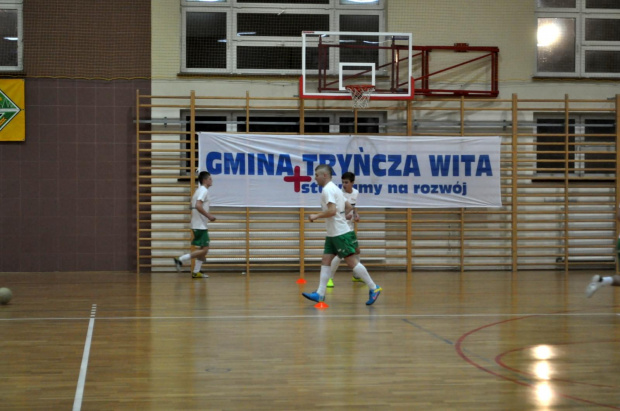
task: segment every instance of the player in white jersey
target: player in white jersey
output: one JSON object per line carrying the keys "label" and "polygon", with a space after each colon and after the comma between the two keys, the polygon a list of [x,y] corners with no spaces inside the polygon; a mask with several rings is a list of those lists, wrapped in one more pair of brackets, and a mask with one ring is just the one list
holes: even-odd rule
{"label": "player in white jersey", "polygon": [[191,259],[196,259],[192,274],[192,278],[208,278],[207,274],[200,271],[209,249],[210,240],[208,230],[208,221],[214,222],[217,218],[209,213],[210,202],[208,196],[208,190],[212,185],[212,178],[209,172],[204,171],[199,173],[198,180],[199,184],[191,200],[191,228],[193,232],[193,236],[192,245],[199,248],[195,251],[183,255],[178,258],[174,258],[174,262],[178,272],[180,271],[183,264],[191,261]]}
{"label": "player in white jersey", "polygon": [[369,288],[369,299],[365,305],[372,305],[382,291],[381,287],[375,284],[364,265],[355,257],[356,249],[355,235],[344,216],[352,211],[351,205],[346,201],[342,192],[332,181],[332,171],[329,165],[321,164],[315,168],[315,179],[318,185],[322,187],[321,198],[321,212],[316,214],[310,214],[309,221],[313,222],[318,219],[326,218],[326,235],[320,275],[319,288],[313,293],[301,293],[305,298],[317,302],[324,302],[327,283],[331,276],[331,263],[336,255],[344,259],[347,264],[353,271]]}
{"label": "player in white jersey", "polygon": [[[355,231],[355,222],[359,222],[359,216],[356,209],[357,199],[359,194],[358,190],[353,187],[355,180],[355,174],[351,172],[345,172],[342,177],[342,192],[346,200],[352,206],[353,210],[349,213],[346,216],[349,226],[355,237],[355,241],[356,249],[355,256],[358,262],[360,261],[360,256],[359,258],[360,250],[359,245]],[[342,260],[339,256],[335,256],[331,263],[331,277],[328,282],[327,287],[329,288],[334,287],[333,278]],[[362,282],[362,280],[354,275],[353,274],[352,281],[357,282]]]}

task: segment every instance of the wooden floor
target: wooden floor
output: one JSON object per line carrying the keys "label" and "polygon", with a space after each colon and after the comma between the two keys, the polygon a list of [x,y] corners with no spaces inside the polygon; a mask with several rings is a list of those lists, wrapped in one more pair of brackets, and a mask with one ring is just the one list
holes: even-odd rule
{"label": "wooden floor", "polygon": [[371,273],[384,290],[374,307],[364,306],[368,295],[365,285],[351,282],[350,270],[341,268],[326,298],[328,309],[318,310],[299,293],[316,289],[318,274],[307,274],[308,285],[297,285],[298,273],[212,273],[210,279],[192,280],[188,274],[72,273],[0,274],[0,286],[12,288],[14,297],[10,304],[0,307],[0,352],[2,356],[0,380],[0,410],[297,410],[301,409],[494,410],[559,410],[620,409],[620,288],[605,287],[588,300],[583,292],[592,272],[580,271],[569,274],[548,272],[489,272],[460,274],[451,272]]}

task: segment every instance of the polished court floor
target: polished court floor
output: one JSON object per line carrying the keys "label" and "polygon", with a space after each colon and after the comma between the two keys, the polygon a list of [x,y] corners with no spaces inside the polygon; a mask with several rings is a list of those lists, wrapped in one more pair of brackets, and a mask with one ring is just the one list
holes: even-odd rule
{"label": "polished court floor", "polygon": [[351,282],[350,270],[341,268],[326,299],[329,309],[317,309],[299,293],[315,289],[319,276],[314,272],[306,275],[307,285],[298,285],[298,273],[253,272],[249,275],[211,270],[209,279],[192,280],[188,274],[83,273],[0,274],[0,287],[9,287],[15,296],[9,305],[0,306],[0,350],[2,357],[0,380],[0,410],[236,410],[369,409],[378,410],[576,410],[620,409],[620,288],[605,287],[588,300],[582,293],[593,272],[577,271],[569,274],[550,272],[413,272],[370,272],[384,290],[374,306],[365,306],[368,295],[365,285]]}

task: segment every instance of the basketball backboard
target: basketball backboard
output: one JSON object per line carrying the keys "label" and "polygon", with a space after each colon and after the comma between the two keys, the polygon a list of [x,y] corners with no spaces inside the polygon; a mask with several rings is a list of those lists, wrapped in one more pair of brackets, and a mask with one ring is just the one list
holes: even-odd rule
{"label": "basketball backboard", "polygon": [[375,86],[371,98],[375,100],[406,100],[414,97],[414,83],[412,77],[412,33],[360,32],[340,32],[310,31],[302,33],[302,75],[300,79],[300,97],[314,99],[351,99],[350,95],[345,86],[360,84]]}

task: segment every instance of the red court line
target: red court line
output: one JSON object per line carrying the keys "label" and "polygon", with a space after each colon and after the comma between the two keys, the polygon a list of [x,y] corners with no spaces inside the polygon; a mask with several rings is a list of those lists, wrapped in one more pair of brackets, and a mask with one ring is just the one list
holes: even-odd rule
{"label": "red court line", "polygon": [[[528,316],[518,317],[484,325],[469,331],[459,337],[455,345],[455,349],[458,355],[469,364],[487,373],[507,381],[530,388],[535,389],[534,385],[505,376],[495,372],[479,364],[467,356],[463,351],[462,346],[464,342],[469,336],[486,328],[489,328],[501,324],[533,317],[537,317],[541,315],[530,315]],[[558,392],[557,395],[564,398],[571,399],[576,401],[608,408],[620,410],[620,408],[611,405],[599,403],[585,399],[568,395]]]}
{"label": "red court line", "polygon": [[[500,354],[495,358],[495,362],[502,367],[515,373],[528,376],[535,376],[535,374],[509,366],[502,361],[503,357],[508,354],[532,348],[533,346],[527,346],[510,350],[509,350]],[[557,378],[551,378],[547,381],[565,382],[580,385],[584,385],[594,387],[605,388],[618,389],[618,386],[587,383],[574,380]],[[569,345],[582,344],[599,343],[618,342],[618,340],[604,340],[602,341],[580,342],[545,344],[550,346]]]}

